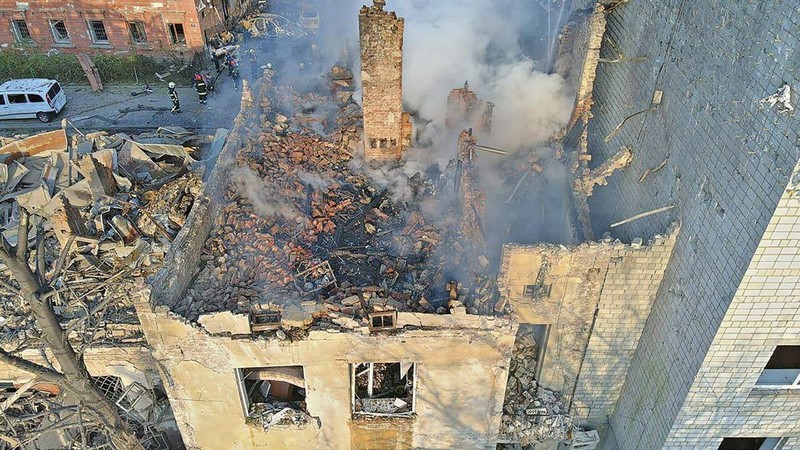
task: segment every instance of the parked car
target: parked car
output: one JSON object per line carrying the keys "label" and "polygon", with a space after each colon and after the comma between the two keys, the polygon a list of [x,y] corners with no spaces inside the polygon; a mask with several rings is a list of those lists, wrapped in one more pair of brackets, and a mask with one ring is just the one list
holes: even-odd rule
{"label": "parked car", "polygon": [[305,28],[310,31],[314,32],[318,30],[320,25],[320,20],[319,16],[316,11],[312,10],[305,9],[300,12],[299,23]]}
{"label": "parked car", "polygon": [[48,79],[16,79],[0,84],[0,119],[13,119],[36,118],[44,123],[48,122],[63,109],[67,101],[66,95],[57,81]]}

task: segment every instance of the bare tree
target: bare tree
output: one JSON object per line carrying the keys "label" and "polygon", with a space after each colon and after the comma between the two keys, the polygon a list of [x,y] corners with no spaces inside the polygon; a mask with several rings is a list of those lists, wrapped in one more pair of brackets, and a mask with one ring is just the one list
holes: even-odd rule
{"label": "bare tree", "polygon": [[[28,237],[30,230],[30,215],[20,205],[16,247],[12,246],[3,235],[0,239],[0,257],[17,286],[8,281],[0,281],[5,290],[17,295],[26,303],[39,329],[41,342],[50,350],[58,364],[59,370],[24,359],[0,347],[0,361],[32,374],[35,380],[55,384],[62,388],[62,395],[69,394],[78,399],[78,405],[66,407],[80,424],[84,419],[84,415],[105,429],[109,439],[117,450],[144,449],[125,420],[120,415],[115,404],[111,401],[96,387],[85,366],[82,352],[76,352],[61,325],[52,304],[52,300],[58,291],[53,282],[69,248],[62,249],[62,254],[55,262],[56,267],[48,277],[45,254],[45,241],[41,227],[37,231],[35,258],[30,258],[28,250]],[[0,436],[6,442],[14,442],[21,447],[18,437]],[[81,429],[81,440],[86,442]]]}

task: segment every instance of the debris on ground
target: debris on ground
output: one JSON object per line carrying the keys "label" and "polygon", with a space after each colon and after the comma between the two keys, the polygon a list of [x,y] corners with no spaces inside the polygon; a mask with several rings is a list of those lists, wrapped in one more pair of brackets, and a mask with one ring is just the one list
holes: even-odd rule
{"label": "debris on ground", "polygon": [[501,439],[506,442],[517,442],[524,446],[538,443],[562,441],[568,437],[568,431],[573,430],[573,419],[568,413],[568,406],[560,393],[539,386],[535,376],[539,354],[532,327],[520,327],[510,365],[501,425]]}
{"label": "debris on ground", "polygon": [[791,102],[791,87],[786,83],[780,87],[776,93],[762,99],[759,104],[763,105],[766,104],[769,110],[777,104],[779,112],[790,113],[794,111],[794,107]]}

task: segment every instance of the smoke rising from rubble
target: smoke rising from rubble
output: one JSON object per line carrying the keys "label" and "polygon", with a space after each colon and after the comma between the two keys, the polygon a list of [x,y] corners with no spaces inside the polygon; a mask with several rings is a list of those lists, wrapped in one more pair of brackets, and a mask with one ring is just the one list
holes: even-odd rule
{"label": "smoke rising from rubble", "polygon": [[238,167],[232,171],[230,181],[236,192],[247,199],[253,206],[257,214],[264,217],[275,216],[280,216],[290,220],[300,216],[300,212],[296,208],[289,200],[285,198],[285,192],[279,187],[273,185],[261,177],[254,171],[248,167]]}
{"label": "smoke rising from rubble", "polygon": [[403,88],[405,103],[420,117],[430,121],[434,130],[443,128],[446,109],[445,99],[449,90],[462,86],[467,79],[471,88],[483,100],[495,103],[493,126],[490,141],[495,145],[513,150],[543,142],[562,127],[568,119],[572,105],[571,94],[560,76],[536,71],[536,63],[520,45],[521,35],[533,32],[523,10],[533,10],[533,4],[510,0],[480,0],[469,4],[453,1],[431,2],[420,0],[411,0],[387,5],[405,19],[404,64]]}
{"label": "smoke rising from rubble", "polygon": [[[574,94],[558,74],[546,74],[522,45],[545,31],[532,28],[532,15],[545,13],[532,3],[516,0],[477,0],[467,4],[454,0],[431,1],[425,0],[389,0],[385,9],[393,11],[405,19],[404,48],[403,95],[406,108],[416,115],[415,128],[424,149],[427,157],[430,151],[452,154],[455,144],[454,135],[445,131],[446,97],[450,90],[462,86],[466,80],[481,99],[495,103],[492,134],[482,142],[513,150],[543,142],[560,129],[569,118]],[[358,57],[358,9],[365,4],[371,4],[371,0],[348,0],[321,7],[320,14],[322,18],[321,58],[340,58],[345,47],[351,56]],[[359,76],[361,72],[354,67],[354,75]]]}

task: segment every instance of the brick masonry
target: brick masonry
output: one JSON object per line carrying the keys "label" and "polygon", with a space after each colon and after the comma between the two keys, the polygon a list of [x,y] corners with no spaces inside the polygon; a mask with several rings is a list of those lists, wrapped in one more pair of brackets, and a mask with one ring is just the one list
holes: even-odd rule
{"label": "brick masonry", "polygon": [[[677,227],[667,236],[657,236],[647,245],[627,245],[609,240],[568,247],[543,244],[529,246],[510,244],[504,246],[498,283],[502,295],[508,299],[519,322],[525,324],[546,325],[550,327],[543,359],[537,380],[541,385],[560,392],[572,400],[573,412],[581,422],[602,422],[611,413],[624,381],[628,368],[678,235]],[[532,296],[526,293],[526,286],[544,285],[548,294]]]}
{"label": "brick masonry", "polygon": [[[795,92],[800,86],[795,72],[798,48],[796,1],[712,0],[702,2],[638,0],[617,6],[609,16],[601,58],[647,56],[646,60],[599,64],[588,136],[593,165],[601,164],[623,145],[631,145],[635,158],[629,167],[616,173],[589,200],[595,234],[604,232],[609,224],[664,205],[676,205],[671,211],[641,219],[612,230],[622,239],[663,233],[671,221],[680,220],[681,232],[611,419],[611,427],[620,449],[713,448],[725,436],[800,434],[796,395],[754,393],[750,387],[778,339],[799,341],[795,274],[767,268],[779,281],[764,289],[760,302],[747,311],[764,311],[759,318],[726,332],[737,312],[752,300],[741,292],[753,282],[745,272],[759,266],[758,248],[798,158],[796,118],[759,107],[758,100],[775,92],[786,80]],[[787,239],[800,231],[792,225],[791,231],[776,231],[782,264],[794,264],[794,253],[799,241]],[[628,120],[614,139],[603,141],[626,117],[649,107],[655,90],[663,90],[663,102],[653,111]],[[667,158],[667,167],[638,182],[643,172]],[[784,320],[767,321],[768,311],[779,311]],[[719,347],[711,347],[718,334],[728,336]]]}
{"label": "brick masonry", "polygon": [[[26,2],[18,2],[14,0],[0,0],[0,45],[6,44],[11,47],[31,49],[44,52],[54,48],[63,53],[137,53],[149,55],[177,54],[190,57],[196,52],[202,52],[207,39],[225,30],[226,15],[231,23],[251,5],[252,1],[206,0],[166,0],[158,2],[139,0],[93,0],[65,5],[61,2],[53,0],[30,0]],[[93,42],[88,25],[90,21],[102,21],[108,39],[106,43]],[[18,42],[12,27],[12,20],[24,20],[32,39],[28,42]],[[63,20],[70,38],[65,42],[56,42],[50,24],[51,20]],[[145,42],[137,43],[131,39],[128,22],[139,22],[143,25],[146,38]],[[170,33],[170,23],[183,25],[185,43],[174,43]],[[198,4],[204,6],[198,12]],[[222,7],[222,2],[227,2],[226,7]]]}
{"label": "brick masonry", "polygon": [[377,0],[373,6],[363,6],[359,13],[359,28],[362,80],[362,100],[364,127],[364,145],[366,158],[376,160],[397,159],[401,156],[405,137],[403,122],[402,95],[402,54],[404,21],[393,12],[383,10],[385,1]]}

